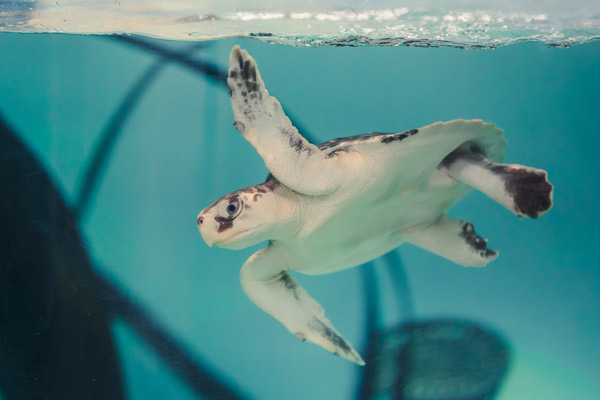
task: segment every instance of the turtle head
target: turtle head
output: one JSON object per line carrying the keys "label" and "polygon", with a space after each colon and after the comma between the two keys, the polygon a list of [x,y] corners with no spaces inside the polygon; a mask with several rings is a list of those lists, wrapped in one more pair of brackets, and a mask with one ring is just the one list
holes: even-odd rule
{"label": "turtle head", "polygon": [[262,185],[257,185],[233,192],[224,196],[200,212],[197,218],[197,226],[205,242],[210,246],[232,249],[242,249],[272,238],[273,230],[277,220],[277,200],[273,192]]}

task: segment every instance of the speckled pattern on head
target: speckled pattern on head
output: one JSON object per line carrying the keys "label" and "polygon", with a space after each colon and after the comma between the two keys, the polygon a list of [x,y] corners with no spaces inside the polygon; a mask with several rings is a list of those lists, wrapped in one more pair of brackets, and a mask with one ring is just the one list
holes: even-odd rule
{"label": "speckled pattern on head", "polygon": [[308,142],[290,122],[277,99],[269,95],[253,58],[236,45],[230,54],[228,82],[235,128],[258,152],[270,172],[266,182],[244,188],[224,196],[203,210],[197,217],[199,230],[207,244],[238,250],[267,240],[268,245],[251,256],[243,266],[240,275],[242,287],[253,302],[280,322],[301,341],[313,342],[333,353],[361,365],[363,359],[335,329],[318,303],[290,276],[289,271],[317,275],[353,267],[373,259],[407,242],[464,266],[484,266],[498,256],[498,252],[487,248],[487,240],[476,234],[472,223],[448,217],[444,212],[472,190],[479,190],[517,215],[536,218],[552,207],[552,188],[545,171],[519,165],[502,164],[507,143],[501,130],[480,120],[457,120],[437,123],[397,133],[370,133],[330,140],[318,146]]}

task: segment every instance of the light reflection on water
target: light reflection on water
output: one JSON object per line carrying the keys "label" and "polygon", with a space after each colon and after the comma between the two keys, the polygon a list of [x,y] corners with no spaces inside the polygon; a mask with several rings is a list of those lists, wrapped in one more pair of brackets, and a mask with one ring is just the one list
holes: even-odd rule
{"label": "light reflection on water", "polygon": [[253,37],[272,43],[306,46],[336,45],[351,46],[371,45],[394,46],[399,45],[429,47],[493,48],[522,41],[533,40],[552,46],[565,47],[600,38],[600,7],[597,2],[582,0],[567,7],[560,3],[546,2],[498,3],[474,2],[454,5],[432,1],[426,2],[406,2],[400,7],[389,1],[372,4],[360,1],[341,4],[335,2],[297,5],[292,3],[263,2],[259,3],[215,2],[201,3],[184,0],[166,2],[128,1],[97,1],[67,0],[58,2],[51,0],[34,1],[13,1],[0,4],[0,31],[25,32],[54,32],[95,34],[128,33],[175,40],[201,40],[234,37]]}

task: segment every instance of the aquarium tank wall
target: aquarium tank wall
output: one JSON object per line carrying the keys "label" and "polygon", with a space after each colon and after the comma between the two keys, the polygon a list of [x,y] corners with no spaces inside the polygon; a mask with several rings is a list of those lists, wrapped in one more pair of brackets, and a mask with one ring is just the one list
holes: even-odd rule
{"label": "aquarium tank wall", "polygon": [[[585,0],[562,2],[405,1],[253,2],[32,0],[0,2],[0,399],[237,399],[586,400],[600,399],[600,271],[597,260],[599,179],[598,172],[600,85],[600,4]],[[328,318],[366,362],[363,367],[297,338],[247,297],[240,283],[240,267],[266,242],[236,251],[207,246],[198,230],[197,214],[225,194],[265,181],[270,172],[258,153],[237,130],[228,93],[229,53],[237,44],[255,59],[265,84],[300,133],[312,144],[372,132],[406,133],[440,121],[481,119],[503,129],[507,143],[504,162],[545,169],[554,188],[552,209],[538,219],[520,218],[475,190],[447,211],[450,217],[471,222],[499,257],[484,268],[464,267],[409,243],[359,266],[325,274],[289,273],[325,309]]]}

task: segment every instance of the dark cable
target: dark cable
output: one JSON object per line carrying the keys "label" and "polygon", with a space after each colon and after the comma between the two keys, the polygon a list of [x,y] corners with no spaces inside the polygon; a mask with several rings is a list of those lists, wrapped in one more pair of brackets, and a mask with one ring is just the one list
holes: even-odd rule
{"label": "dark cable", "polygon": [[94,273],[86,279],[89,283],[89,294],[95,297],[95,301],[101,303],[108,313],[115,317],[120,317],[136,330],[144,339],[159,355],[164,363],[169,366],[199,395],[206,399],[245,400],[251,398],[237,391],[214,371],[206,362],[202,361],[198,355],[191,356],[184,346],[171,335],[165,331],[161,324],[147,311],[137,304],[134,299],[130,298],[114,284],[109,282],[98,274]]}
{"label": "dark cable", "polygon": [[378,351],[378,330],[381,323],[380,308],[377,290],[377,279],[374,262],[372,261],[358,267],[360,271],[363,284],[364,299],[366,308],[365,313],[365,326],[364,333],[366,341],[364,347],[365,365],[361,370],[359,374],[356,395],[357,400],[369,400],[373,398],[375,387],[375,379],[379,371],[378,364],[376,360],[376,356]]}
{"label": "dark cable", "polygon": [[413,298],[405,268],[401,257],[398,250],[396,249],[384,254],[383,258],[386,262],[390,275],[392,278],[393,287],[401,312],[402,319],[400,323],[403,323],[413,319],[415,314]]}
{"label": "dark cable", "polygon": [[166,64],[161,60],[150,67],[140,78],[129,91],[106,127],[100,135],[99,142],[95,150],[78,192],[74,208],[74,212],[80,221],[84,218],[90,206],[90,200],[98,188],[98,183],[104,172],[108,161],[119,138],[122,128],[132,111],[137,105],[141,99],[143,94],[154,80],[154,79]]}
{"label": "dark cable", "polygon": [[[184,66],[209,77],[213,81],[222,85],[226,89],[228,89],[227,82],[228,71],[220,68],[215,64],[195,59],[190,57],[188,53],[172,50],[164,46],[160,46],[154,42],[144,38],[136,36],[122,35],[108,36],[116,40],[132,45],[147,51],[152,52],[170,61],[176,62]],[[305,138],[311,143],[318,144],[317,138],[311,135],[307,129],[295,119],[282,103],[282,107],[285,111],[292,123]]]}

